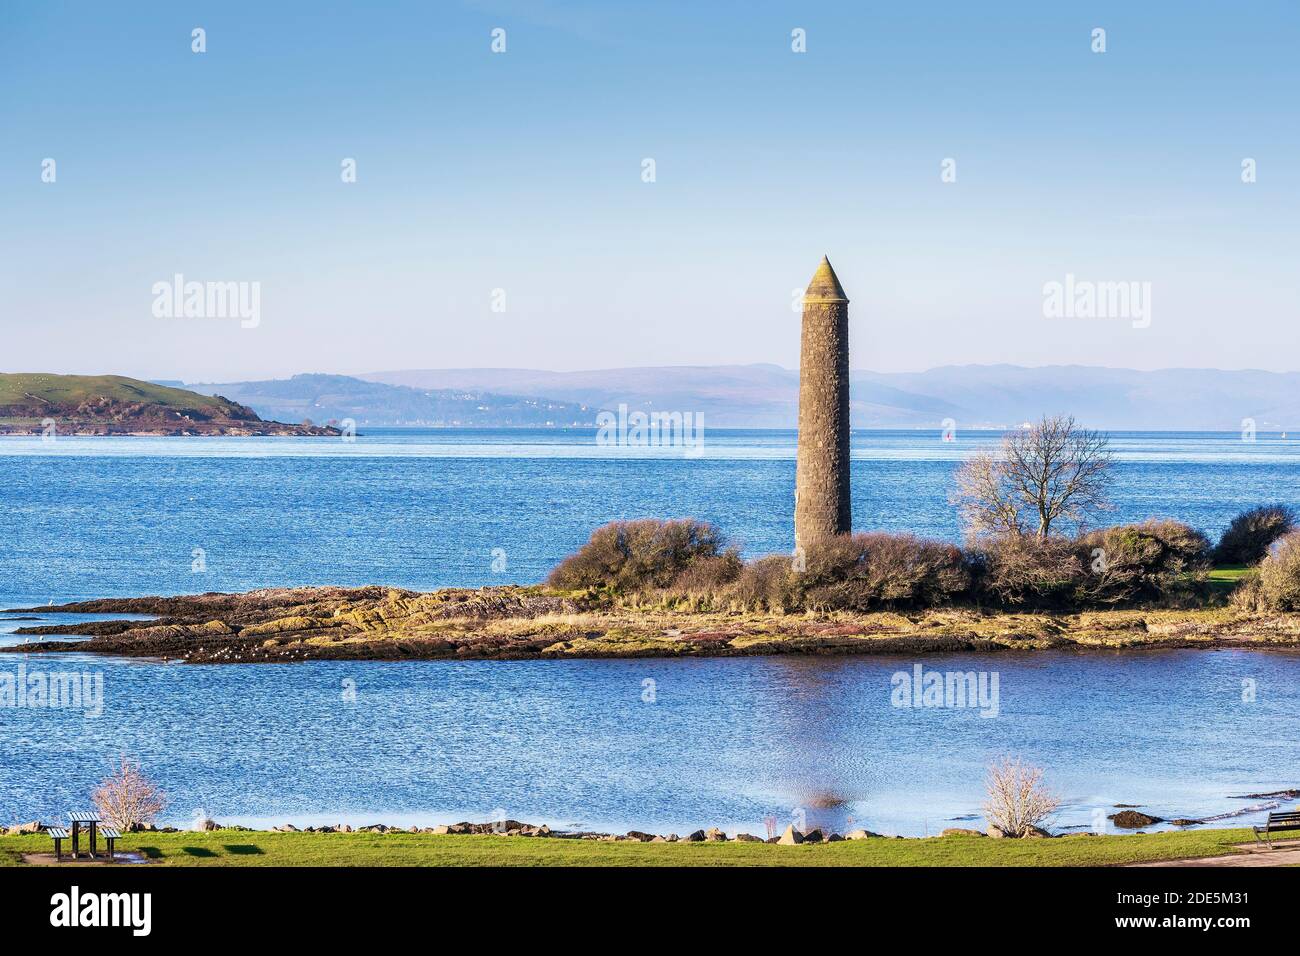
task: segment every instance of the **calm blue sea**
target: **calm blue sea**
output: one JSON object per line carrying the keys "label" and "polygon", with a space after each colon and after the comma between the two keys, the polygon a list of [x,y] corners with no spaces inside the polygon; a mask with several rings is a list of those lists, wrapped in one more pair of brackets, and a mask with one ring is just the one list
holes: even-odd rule
{"label": "calm blue sea", "polygon": [[[18,667],[84,671],[103,680],[103,712],[0,707],[0,822],[53,816],[82,803],[117,753],[135,755],[172,796],[168,819],[183,823],[200,810],[224,822],[441,822],[499,814],[561,826],[687,831],[712,825],[763,833],[766,820],[807,819],[907,834],[924,833],[979,814],[985,763],[1000,753],[1020,754],[1042,765],[1066,801],[1058,826],[1086,826],[1114,802],[1144,804],[1159,816],[1219,814],[1262,803],[1233,796],[1300,785],[1300,654],[1221,651],[925,657],[924,667],[999,675],[999,710],[893,707],[891,677],[917,662],[892,658],[507,662],[315,663],[298,665],[190,666],[91,657],[0,657],[0,677]],[[604,521],[642,515],[714,520],[750,555],[790,549],[795,433],[709,430],[703,453],[596,448],[593,430],[371,430],[356,439],[0,439],[0,608],[94,597],[315,584],[385,583],[416,588],[535,581]],[[1215,536],[1240,509],[1271,500],[1300,504],[1300,441],[1265,435],[1117,433],[1116,521],[1178,517]],[[952,470],[963,456],[997,441],[996,434],[884,431],[854,434],[854,515],[858,529],[910,530],[955,539],[960,533],[948,499]],[[10,632],[25,622],[0,619],[0,642],[16,643]]]}
{"label": "calm blue sea", "polygon": [[[0,597],[29,603],[100,596],[248,589],[266,586],[381,583],[419,588],[538,581],[597,526],[612,519],[648,516],[702,518],[718,523],[749,556],[791,549],[795,435],[793,431],[708,431],[700,458],[675,449],[610,449],[596,447],[594,430],[496,430],[370,429],[350,444],[337,439],[63,438],[55,440],[0,438],[0,484],[6,497],[0,520]],[[1263,435],[1244,443],[1238,434],[1124,433],[1113,436],[1117,458],[1114,522],[1172,516],[1216,535],[1237,511],[1264,501],[1300,502],[1300,440]],[[946,444],[937,431],[866,431],[853,434],[853,504],[856,529],[908,530],[957,540],[961,533],[948,497],[956,464],[974,450],[996,444],[997,433],[962,433]],[[504,570],[492,569],[504,553]]]}

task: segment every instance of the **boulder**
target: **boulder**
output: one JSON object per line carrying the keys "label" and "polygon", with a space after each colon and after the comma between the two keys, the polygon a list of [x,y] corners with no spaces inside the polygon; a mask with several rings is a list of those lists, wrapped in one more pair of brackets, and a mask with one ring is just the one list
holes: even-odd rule
{"label": "boulder", "polygon": [[798,845],[804,843],[804,836],[791,824],[777,841],[778,845]]}
{"label": "boulder", "polygon": [[1107,818],[1114,822],[1115,826],[1122,829],[1137,829],[1162,822],[1161,818],[1156,817],[1134,810],[1123,810],[1118,813],[1110,815]]}
{"label": "boulder", "polygon": [[277,832],[299,832],[299,829],[291,823],[287,823],[273,829]]}
{"label": "boulder", "polygon": [[705,839],[709,842],[727,842],[727,837],[725,832],[715,827],[705,831]]}
{"label": "boulder", "polygon": [[846,836],[847,840],[859,840],[871,838],[880,838],[882,835],[863,829],[857,829],[849,832]]}
{"label": "boulder", "polygon": [[432,828],[432,833],[436,835],[446,835],[450,833],[450,827],[447,825],[439,825]]}
{"label": "boulder", "polygon": [[825,841],[825,834],[820,828],[816,828],[803,833],[803,843],[821,843]]}
{"label": "boulder", "polygon": [[669,842],[662,836],[656,835],[648,842],[655,843],[662,843]]}
{"label": "boulder", "polygon": [[1028,826],[1021,832],[1017,834],[1009,833],[994,825],[990,824],[986,831],[986,836],[997,839],[1024,838],[1044,838],[1052,836],[1049,832],[1035,826]]}
{"label": "boulder", "polygon": [[43,832],[46,828],[40,821],[30,821],[10,828],[8,832],[15,835],[39,833]]}
{"label": "boulder", "polygon": [[826,837],[826,842],[830,843],[833,842],[843,842],[844,838],[841,834],[833,833]]}
{"label": "boulder", "polygon": [[739,833],[735,838],[736,842],[755,843],[760,843],[765,842],[763,839],[754,835],[746,833]]}
{"label": "boulder", "polygon": [[651,842],[654,838],[655,835],[640,831],[629,831],[626,835],[629,840],[634,840],[640,842]]}
{"label": "boulder", "polygon": [[984,833],[976,829],[955,827],[944,829],[940,835],[941,837],[962,836],[985,837]]}
{"label": "boulder", "polygon": [[702,830],[697,830],[690,834],[683,839],[687,842],[704,842],[706,839],[706,833]]}

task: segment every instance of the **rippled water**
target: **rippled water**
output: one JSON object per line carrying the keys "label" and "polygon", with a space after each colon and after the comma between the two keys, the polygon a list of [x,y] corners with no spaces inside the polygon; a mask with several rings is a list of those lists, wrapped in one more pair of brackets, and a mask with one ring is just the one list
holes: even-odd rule
{"label": "rippled water", "polygon": [[[0,707],[0,820],[52,816],[84,802],[114,754],[135,754],[172,795],[171,819],[184,822],[199,808],[225,822],[440,822],[505,813],[554,825],[687,831],[710,824],[762,833],[766,817],[785,822],[800,808],[810,820],[906,834],[932,832],[978,812],[985,763],[999,753],[1019,753],[1043,765],[1067,801],[1059,826],[1089,825],[1096,808],[1134,802],[1161,816],[1216,814],[1257,803],[1228,796],[1300,785],[1300,655],[1289,652],[1174,652],[940,656],[924,658],[925,668],[998,673],[998,717],[982,717],[977,709],[893,708],[890,677],[915,662],[896,658],[374,663],[320,662],[297,665],[183,666],[90,657],[0,657],[0,674],[19,665],[102,674],[104,713]],[[416,587],[535,580],[599,524],[614,517],[691,515],[717,521],[754,554],[789,549],[793,489],[793,433],[709,433],[704,456],[611,457],[595,449],[588,432],[466,432],[389,430],[356,441],[177,439],[0,440],[0,607],[94,596],[189,592],[310,583],[389,583]],[[1237,510],[1262,501],[1300,499],[1300,443],[1265,436],[1118,435],[1117,521],[1170,515],[1216,534]],[[855,525],[957,536],[947,494],[955,461],[996,436],[869,432],[855,435]],[[493,548],[505,550],[505,572],[492,571]],[[0,642],[8,632],[25,622],[0,619]],[[1255,701],[1243,702],[1243,681],[1254,681]],[[191,571],[199,548],[207,571]]]}
{"label": "rippled water", "polygon": [[[536,581],[598,525],[618,517],[695,517],[715,521],[752,555],[790,550],[793,524],[794,432],[708,431],[701,459],[666,449],[629,455],[596,447],[592,430],[375,430],[349,445],[337,439],[60,438],[54,442],[0,438],[0,482],[7,506],[0,513],[0,593],[32,602],[81,597],[246,589],[293,584],[390,584],[416,588]],[[1300,441],[1266,437],[1244,443],[1238,435],[1139,434],[1116,435],[1115,521],[1174,516],[1216,535],[1237,511],[1263,501],[1300,501]],[[943,443],[936,432],[855,432],[853,486],[855,528],[911,531],[956,539],[961,532],[948,498],[953,470],[962,457],[997,440],[995,433],[959,433],[955,442]],[[204,571],[195,574],[195,549],[201,549]],[[493,569],[503,552],[505,570]]]}

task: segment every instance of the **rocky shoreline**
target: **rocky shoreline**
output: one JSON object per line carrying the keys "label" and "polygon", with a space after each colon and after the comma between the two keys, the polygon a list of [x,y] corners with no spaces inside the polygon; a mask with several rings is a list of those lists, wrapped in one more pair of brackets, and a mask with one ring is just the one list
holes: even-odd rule
{"label": "rocky shoreline", "polygon": [[[241,826],[223,826],[212,820],[206,820],[193,829],[200,831],[226,830],[248,832],[309,833],[356,833],[496,836],[620,842],[669,843],[735,842],[780,845],[814,845],[866,839],[907,839],[901,836],[889,837],[863,829],[855,829],[843,835],[819,827],[801,830],[789,824],[782,834],[764,838],[742,831],[731,837],[720,828],[699,829],[685,835],[671,834],[664,835],[632,830],[624,834],[584,831],[554,830],[545,824],[538,825],[509,820],[484,823],[463,822],[429,827],[400,827],[375,824],[355,828],[343,824],[301,828],[288,823],[264,832]],[[1016,837],[991,826],[985,831],[963,828],[947,828],[939,836],[965,836],[1011,838]],[[38,820],[8,828],[0,827],[0,835],[24,835],[44,832],[49,827]],[[185,832],[176,827],[136,826],[126,832]],[[1018,835],[1022,838],[1049,838],[1054,835],[1035,826]],[[1094,835],[1089,832],[1059,836]]]}
{"label": "rocky shoreline", "polygon": [[[826,843],[867,839],[932,839],[881,834],[859,827],[842,835],[824,826],[798,828],[790,824],[777,836],[773,820],[768,821],[769,836],[761,837],[741,831],[730,837],[722,828],[698,829],[682,836],[675,833],[659,834],[634,830],[622,834],[599,831],[553,829],[547,824],[532,824],[509,819],[476,823],[465,821],[447,825],[398,827],[379,823],[355,827],[345,824],[299,827],[289,822],[266,830],[237,825],[225,826],[206,816],[187,829],[169,826],[141,825],[126,828],[127,832],[204,832],[222,830],[249,832],[308,833],[354,833],[497,836],[660,843],[739,842],[790,845]],[[1279,808],[1281,803],[1300,801],[1300,787],[1274,791],[1234,795],[1227,799],[1269,801],[1205,818],[1160,818],[1142,811],[1140,804],[1115,803],[1115,812],[1106,816],[1118,830],[1142,833],[1143,828],[1166,823],[1183,829]],[[1091,830],[1063,826],[1057,834],[1036,826],[1026,826],[1021,833],[1009,833],[991,824],[983,830],[958,826],[943,828],[938,837],[968,836],[1001,839],[1030,839],[1097,835]],[[8,827],[0,825],[0,836],[42,833],[54,825],[32,821]]]}
{"label": "rocky shoreline", "polygon": [[[1003,612],[947,607],[913,612],[841,612],[782,614],[743,612],[694,612],[661,607],[626,607],[591,595],[556,592],[542,587],[507,586],[422,592],[373,586],[268,589],[239,594],[212,593],[174,597],[115,598],[5,611],[12,615],[89,614],[150,616],[148,621],[118,619],[85,623],[23,626],[14,631],[27,642],[0,651],[31,653],[84,652],[163,659],[183,663],[297,663],[310,660],[525,659],[874,654],[1055,649],[1100,650],[1243,647],[1262,649],[1300,649],[1300,614],[1260,612],[1218,607],[1186,610],[1134,609],[1063,613]],[[39,641],[39,637],[88,636],[84,641]]]}
{"label": "rocky shoreline", "polygon": [[[350,833],[498,836],[618,842],[667,843],[735,842],[780,845],[811,845],[870,839],[929,839],[934,837],[907,837],[883,834],[860,828],[841,834],[826,827],[797,828],[791,823],[779,835],[772,832],[766,838],[741,831],[730,837],[722,828],[698,829],[684,835],[675,833],[659,834],[635,830],[619,833],[596,831],[552,829],[548,824],[531,824],[510,819],[477,823],[466,821],[446,825],[398,827],[380,823],[355,827],[345,824],[300,827],[287,823],[264,830],[237,825],[226,826],[205,818],[187,830],[170,826],[136,826],[127,829],[129,833],[156,832],[165,833],[218,831],[296,833],[313,834]],[[1167,820],[1147,814],[1126,804],[1118,804],[1108,818],[1118,830],[1142,834],[1146,827],[1167,823],[1180,828],[1189,828],[1267,808],[1251,807],[1207,819],[1178,818]],[[957,826],[944,828],[937,837],[972,837],[1000,839],[1039,839],[1098,835],[1090,829],[1064,828],[1056,834],[1037,826],[1029,826],[1019,833],[1010,833],[990,824],[984,830]],[[7,828],[0,825],[0,835],[20,835],[42,833],[51,826],[37,820]],[[1256,798],[1291,801],[1300,800],[1300,788],[1263,794],[1244,795],[1239,799]]]}

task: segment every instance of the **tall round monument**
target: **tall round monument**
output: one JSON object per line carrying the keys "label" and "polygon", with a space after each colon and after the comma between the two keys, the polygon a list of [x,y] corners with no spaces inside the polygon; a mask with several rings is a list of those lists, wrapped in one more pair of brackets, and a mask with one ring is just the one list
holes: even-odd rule
{"label": "tall round monument", "polygon": [[795,515],[795,546],[804,550],[822,538],[851,532],[848,307],[849,302],[828,259],[824,256],[803,296]]}

